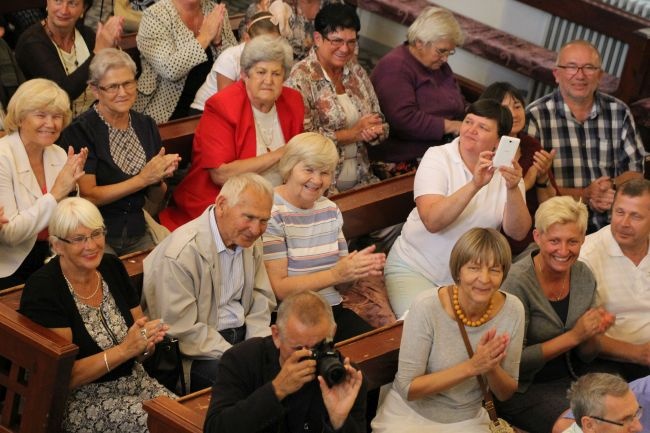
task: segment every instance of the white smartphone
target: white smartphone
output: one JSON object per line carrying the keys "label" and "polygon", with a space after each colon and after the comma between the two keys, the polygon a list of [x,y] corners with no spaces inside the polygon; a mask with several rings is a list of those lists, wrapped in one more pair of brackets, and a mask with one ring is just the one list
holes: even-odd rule
{"label": "white smartphone", "polygon": [[502,136],[492,161],[493,167],[498,168],[502,166],[512,166],[512,161],[515,157],[520,141],[520,139],[518,138],[507,136]]}

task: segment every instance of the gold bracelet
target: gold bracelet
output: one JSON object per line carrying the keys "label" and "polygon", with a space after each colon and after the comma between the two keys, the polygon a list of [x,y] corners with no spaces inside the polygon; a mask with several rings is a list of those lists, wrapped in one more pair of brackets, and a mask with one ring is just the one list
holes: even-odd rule
{"label": "gold bracelet", "polygon": [[109,372],[111,371],[107,358],[107,354],[105,350],[103,353],[104,362],[106,367],[107,372]]}

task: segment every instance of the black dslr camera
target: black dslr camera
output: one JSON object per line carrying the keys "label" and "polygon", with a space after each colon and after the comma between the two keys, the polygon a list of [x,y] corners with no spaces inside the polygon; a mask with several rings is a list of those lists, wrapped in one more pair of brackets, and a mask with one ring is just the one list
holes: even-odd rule
{"label": "black dslr camera", "polygon": [[343,363],[343,358],[339,351],[334,348],[334,343],[325,339],[311,349],[312,354],[310,358],[316,360],[317,366],[317,374],[323,377],[328,386],[331,387],[341,382],[345,379],[346,373]]}

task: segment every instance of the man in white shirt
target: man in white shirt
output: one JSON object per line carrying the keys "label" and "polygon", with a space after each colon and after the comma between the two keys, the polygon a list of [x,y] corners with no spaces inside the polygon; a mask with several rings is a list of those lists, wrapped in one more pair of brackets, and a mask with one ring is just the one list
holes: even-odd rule
{"label": "man in white shirt", "polygon": [[[614,200],[611,212],[611,224],[586,237],[580,253],[580,259],[587,264],[594,274],[597,282],[597,300],[606,310],[616,315],[616,323],[611,326],[602,340],[601,357],[606,359],[599,362],[604,371],[617,372],[630,380],[650,374],[650,254],[649,250],[650,230],[650,181],[642,179],[634,179],[619,185]],[[619,362],[610,362],[605,360],[614,360]]]}
{"label": "man in white shirt", "polygon": [[223,186],[213,206],[208,207],[202,215],[178,228],[151,252],[144,262],[143,309],[150,318],[162,318],[170,327],[168,333],[178,339],[186,370],[189,374],[191,392],[211,386],[216,378],[216,369],[222,354],[233,345],[252,337],[264,337],[270,335],[270,315],[276,304],[263,261],[263,248],[259,238],[264,233],[271,213],[273,190],[268,181],[253,172],[231,177]]}
{"label": "man in white shirt", "polygon": [[569,391],[569,395],[572,410],[576,421],[563,433],[595,433],[618,432],[638,433],[644,431],[641,422],[642,410],[635,395],[624,380],[618,376],[604,373],[591,373],[583,376],[573,383]]}

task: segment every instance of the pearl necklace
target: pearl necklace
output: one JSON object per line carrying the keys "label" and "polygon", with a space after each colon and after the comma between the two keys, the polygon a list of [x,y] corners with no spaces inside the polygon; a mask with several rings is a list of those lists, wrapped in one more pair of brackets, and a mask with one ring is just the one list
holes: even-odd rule
{"label": "pearl necklace", "polygon": [[488,321],[491,312],[493,308],[493,298],[491,298],[487,309],[480,319],[476,321],[470,321],[463,311],[459,303],[458,294],[458,288],[455,284],[453,287],[453,307],[455,315],[459,318],[464,325],[472,327],[477,327],[482,325]]}
{"label": "pearl necklace", "polygon": [[87,301],[93,298],[98,292],[101,285],[102,279],[100,274],[96,271],[95,271],[98,281],[97,286],[93,292],[93,293],[86,297],[79,295],[65,275],[64,273],[63,275],[65,280],[68,286],[75,296],[80,299],[84,301]]}

